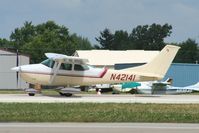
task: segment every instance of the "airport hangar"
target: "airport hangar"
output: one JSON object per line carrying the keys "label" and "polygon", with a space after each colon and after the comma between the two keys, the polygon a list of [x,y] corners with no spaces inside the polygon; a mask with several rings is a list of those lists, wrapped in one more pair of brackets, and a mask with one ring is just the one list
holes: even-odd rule
{"label": "airport hangar", "polygon": [[[89,64],[98,67],[107,67],[111,69],[117,69],[117,70],[126,68],[131,67],[142,65],[148,62],[156,56],[159,52],[160,51],[131,50],[77,50],[74,54],[74,56],[83,57],[81,58],[86,58],[89,60]],[[173,80],[173,86],[177,86],[182,87],[194,84],[198,82],[199,82],[199,64],[176,63],[172,63],[172,64],[169,69],[163,80],[165,80],[168,78],[172,78]]]}
{"label": "airport hangar", "polygon": [[1,61],[0,70],[0,89],[15,89],[28,88],[29,86],[29,84],[22,80],[18,74],[10,69],[13,67],[18,66],[26,64],[29,64],[29,57],[27,56],[12,52],[2,49],[0,49],[0,63]]}

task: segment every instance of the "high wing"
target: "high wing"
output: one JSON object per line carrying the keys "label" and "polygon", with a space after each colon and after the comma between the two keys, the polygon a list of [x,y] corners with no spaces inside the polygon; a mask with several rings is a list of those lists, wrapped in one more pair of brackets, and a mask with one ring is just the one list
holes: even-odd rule
{"label": "high wing", "polygon": [[59,69],[61,65],[61,63],[65,63],[76,64],[87,64],[89,62],[88,59],[81,58],[72,56],[62,55],[64,54],[50,53],[45,53],[46,57],[55,61],[55,64],[52,70],[53,75],[51,77],[49,83],[52,84],[55,78],[55,76],[56,76]]}
{"label": "high wing", "polygon": [[45,53],[46,57],[48,57],[48,58],[53,60],[57,62],[67,63],[80,64],[87,64],[89,62],[88,59],[77,57],[73,56],[69,56],[61,54],[53,53]]}

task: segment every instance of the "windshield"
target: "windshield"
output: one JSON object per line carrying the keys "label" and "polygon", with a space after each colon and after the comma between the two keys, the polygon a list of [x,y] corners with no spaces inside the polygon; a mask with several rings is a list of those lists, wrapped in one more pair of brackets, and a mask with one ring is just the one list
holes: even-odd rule
{"label": "windshield", "polygon": [[40,63],[48,67],[53,68],[55,62],[51,59],[47,59],[43,61]]}

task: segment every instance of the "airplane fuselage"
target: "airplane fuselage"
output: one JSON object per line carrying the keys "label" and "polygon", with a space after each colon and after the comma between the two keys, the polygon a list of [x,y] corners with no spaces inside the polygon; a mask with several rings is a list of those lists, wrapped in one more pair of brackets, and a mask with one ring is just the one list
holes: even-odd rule
{"label": "airplane fuselage", "polygon": [[113,83],[130,82],[138,81],[155,80],[155,79],[151,77],[147,77],[134,74],[134,73],[122,70],[113,70],[105,68],[95,68],[89,65],[87,70],[74,70],[74,68],[71,70],[58,70],[58,71],[52,83],[51,84],[50,80],[53,75],[53,71],[52,68],[50,68],[42,64],[34,64],[32,65],[28,65],[20,66],[20,76],[26,81],[33,84],[50,85],[58,86],[77,85],[87,85],[100,84],[104,84],[108,83],[109,84]]}

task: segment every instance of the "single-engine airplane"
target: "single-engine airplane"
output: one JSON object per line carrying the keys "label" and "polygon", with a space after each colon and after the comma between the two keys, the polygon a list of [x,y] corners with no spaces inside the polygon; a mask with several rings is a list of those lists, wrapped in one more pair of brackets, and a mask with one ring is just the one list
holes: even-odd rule
{"label": "single-engine airplane", "polygon": [[[38,64],[24,65],[12,68],[12,70],[19,72],[20,76],[27,82],[33,84],[45,85],[54,86],[64,86],[67,88],[62,88],[58,91],[61,95],[70,96],[73,94],[78,92],[76,88],[70,87],[68,86],[83,85],[104,84],[111,83],[115,83],[145,81],[161,80],[165,75],[176,54],[180,47],[171,45],[166,45],[156,57],[148,63],[141,66],[135,67],[119,70],[113,70],[105,68],[96,68],[92,66],[88,65],[88,59],[80,58],[81,57],[67,56],[62,54],[50,53],[45,53],[48,59]],[[31,88],[28,92],[31,96],[35,95],[35,90]]]}

